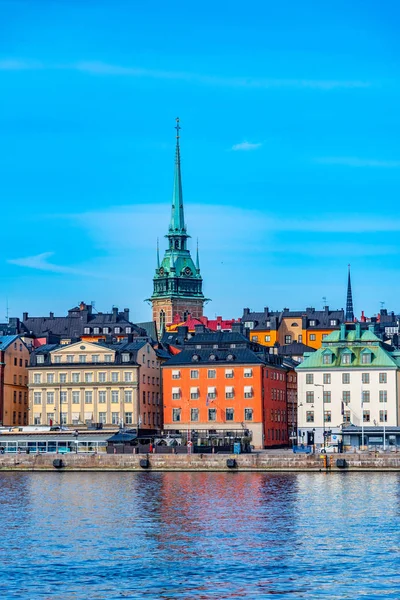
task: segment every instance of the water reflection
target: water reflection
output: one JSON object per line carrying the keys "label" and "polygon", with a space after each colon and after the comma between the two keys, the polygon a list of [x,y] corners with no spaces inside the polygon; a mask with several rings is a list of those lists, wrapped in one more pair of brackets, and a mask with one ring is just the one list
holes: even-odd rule
{"label": "water reflection", "polygon": [[399,476],[394,473],[336,474],[184,473],[0,473],[1,491],[0,503],[3,520],[0,569],[0,598],[69,600],[126,598],[147,599],[265,598],[271,595],[280,598],[374,598],[380,589],[385,598],[399,598]]}

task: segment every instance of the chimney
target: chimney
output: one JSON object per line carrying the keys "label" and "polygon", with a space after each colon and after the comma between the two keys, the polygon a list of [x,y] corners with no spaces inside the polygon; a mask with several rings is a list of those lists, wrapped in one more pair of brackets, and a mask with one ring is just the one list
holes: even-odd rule
{"label": "chimney", "polygon": [[344,341],[346,338],[346,326],[343,322],[340,326],[340,337],[339,339]]}
{"label": "chimney", "polygon": [[28,312],[24,312],[23,315],[23,319],[21,320],[25,321],[28,320]]}
{"label": "chimney", "polygon": [[327,315],[329,312],[329,306],[324,306],[324,310]]}
{"label": "chimney", "polygon": [[177,328],[177,332],[178,336],[182,336],[183,337],[186,339],[188,335],[188,332],[189,330],[187,326],[180,326],[178,327]]}
{"label": "chimney", "polygon": [[238,323],[232,323],[232,332],[234,332],[239,333],[243,335],[244,333],[243,328],[244,330],[243,325],[241,322],[236,322]]}
{"label": "chimney", "polygon": [[86,309],[86,304],[82,301],[79,306],[79,309],[82,311]]}
{"label": "chimney", "polygon": [[54,313],[52,312],[49,313],[50,319],[54,319]]}
{"label": "chimney", "polygon": [[113,306],[112,311],[112,321],[115,322],[117,321],[118,313],[118,307]]}
{"label": "chimney", "polygon": [[124,317],[126,321],[129,321],[129,308],[124,308]]}
{"label": "chimney", "polygon": [[355,328],[355,339],[357,340],[361,339],[361,323],[359,322],[357,322]]}
{"label": "chimney", "polygon": [[245,316],[249,315],[250,311],[250,309],[248,308],[244,308],[243,311],[243,316]]}

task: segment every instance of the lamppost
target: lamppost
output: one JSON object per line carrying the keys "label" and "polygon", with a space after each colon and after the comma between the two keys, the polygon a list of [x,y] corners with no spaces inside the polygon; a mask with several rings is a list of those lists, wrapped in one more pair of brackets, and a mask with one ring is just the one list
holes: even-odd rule
{"label": "lamppost", "polygon": [[323,445],[324,451],[326,448],[326,440],[325,421],[325,406],[324,385],[322,384],[314,384],[315,387],[320,387],[323,389],[322,402],[322,409],[323,437]]}
{"label": "lamppost", "polygon": [[383,450],[385,453],[386,447],[386,424],[385,426],[387,416],[386,407],[386,395],[384,392],[383,397],[384,395],[383,402],[384,409],[383,412]]}

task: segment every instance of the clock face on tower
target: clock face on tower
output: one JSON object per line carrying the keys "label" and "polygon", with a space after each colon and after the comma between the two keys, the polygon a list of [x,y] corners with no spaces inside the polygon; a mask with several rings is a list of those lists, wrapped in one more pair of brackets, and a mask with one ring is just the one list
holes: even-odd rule
{"label": "clock face on tower", "polygon": [[188,267],[187,266],[184,270],[185,275],[187,276],[191,276],[192,274],[192,272],[190,268]]}
{"label": "clock face on tower", "polygon": [[159,271],[160,276],[161,275],[164,275],[164,269],[162,266]]}

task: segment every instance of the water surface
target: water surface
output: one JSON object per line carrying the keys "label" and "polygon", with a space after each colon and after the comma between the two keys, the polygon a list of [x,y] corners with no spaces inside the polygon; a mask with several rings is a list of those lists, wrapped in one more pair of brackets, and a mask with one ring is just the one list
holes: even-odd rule
{"label": "water surface", "polygon": [[393,473],[309,473],[287,474],[234,473],[51,473],[0,473],[1,536],[0,547],[0,599],[103,600],[133,598],[139,600],[160,599],[294,598],[400,599],[400,475]]}

